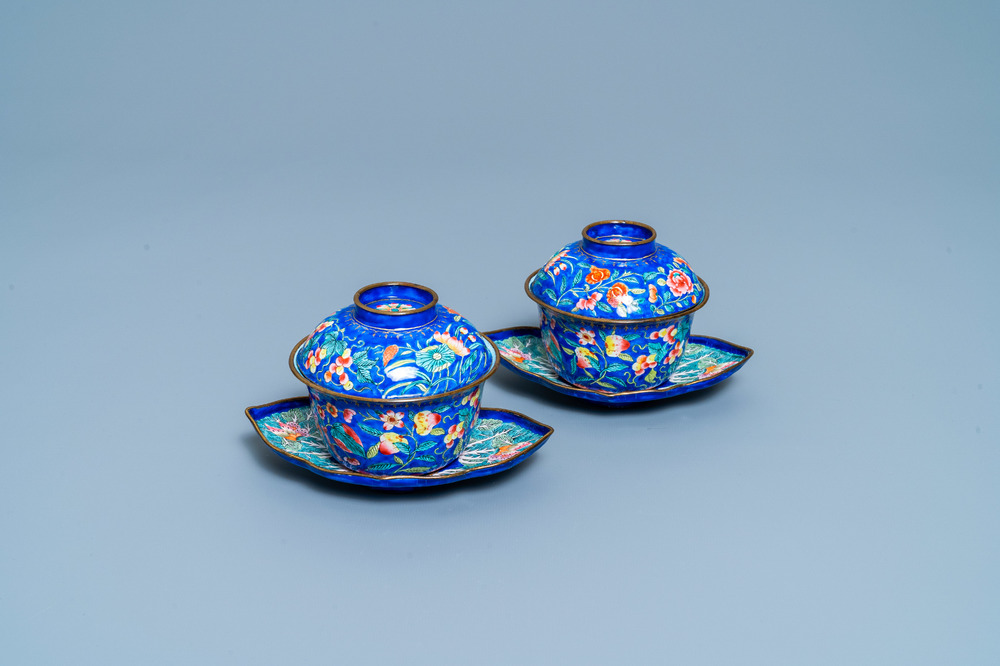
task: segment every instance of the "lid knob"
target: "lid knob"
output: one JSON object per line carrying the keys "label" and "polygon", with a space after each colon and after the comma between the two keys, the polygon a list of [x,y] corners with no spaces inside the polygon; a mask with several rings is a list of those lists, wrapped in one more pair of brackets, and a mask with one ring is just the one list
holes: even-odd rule
{"label": "lid knob", "polygon": [[385,282],[366,286],[356,292],[354,299],[354,317],[361,323],[384,329],[407,329],[420,327],[434,320],[436,314],[437,294],[429,288],[407,282]]}
{"label": "lid knob", "polygon": [[641,258],[653,255],[656,248],[655,242],[656,232],[652,227],[641,223],[623,220],[607,220],[590,224],[583,229],[583,251],[591,255],[612,259],[628,259]]}

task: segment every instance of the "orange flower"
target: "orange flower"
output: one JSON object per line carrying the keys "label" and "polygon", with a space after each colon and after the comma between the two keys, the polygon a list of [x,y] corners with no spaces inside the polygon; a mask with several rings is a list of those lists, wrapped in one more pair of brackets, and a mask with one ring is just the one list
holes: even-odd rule
{"label": "orange flower", "polygon": [[615,282],[609,289],[607,293],[607,301],[609,305],[616,308],[620,305],[622,300],[628,293],[628,287],[624,284],[620,282]]}
{"label": "orange flower", "polygon": [[610,270],[591,266],[590,272],[585,279],[587,283],[595,285],[610,277]]}
{"label": "orange flower", "polygon": [[648,287],[649,294],[648,299],[650,303],[655,303],[658,298],[658,291],[655,285],[651,284]]}

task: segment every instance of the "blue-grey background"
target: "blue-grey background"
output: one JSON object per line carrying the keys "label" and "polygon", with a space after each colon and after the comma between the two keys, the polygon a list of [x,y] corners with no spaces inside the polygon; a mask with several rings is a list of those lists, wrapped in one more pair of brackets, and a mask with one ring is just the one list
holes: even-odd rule
{"label": "blue-grey background", "polygon": [[[7,2],[0,7],[0,409],[4,425],[0,506],[0,660],[6,663],[387,663],[996,664],[1000,659],[1000,364],[997,353],[1000,217],[1000,8],[995,2],[282,2]],[[755,348],[754,359],[716,390],[636,409],[609,412],[554,395],[501,370],[487,386],[484,404],[518,410],[555,427],[557,433],[531,461],[503,477],[403,496],[350,490],[284,463],[262,446],[242,410],[303,392],[285,364],[291,346],[366,283],[395,279],[426,283],[483,330],[536,322],[522,280],[590,222],[609,217],[649,222],[713,287],[692,329]]]}

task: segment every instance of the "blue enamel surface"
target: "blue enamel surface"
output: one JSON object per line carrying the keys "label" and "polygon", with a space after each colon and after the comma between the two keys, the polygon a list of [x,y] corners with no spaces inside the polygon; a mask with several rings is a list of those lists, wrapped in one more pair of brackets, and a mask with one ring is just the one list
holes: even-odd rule
{"label": "blue enamel surface", "polygon": [[427,299],[406,289],[390,293],[379,286],[367,291],[383,290],[366,298],[364,289],[357,295],[363,306],[353,305],[342,309],[323,320],[295,352],[293,358],[294,367],[305,380],[336,394],[372,398],[398,398],[431,396],[457,390],[477,381],[489,373],[495,365],[495,352],[468,320],[448,308],[427,303]]}
{"label": "blue enamel surface", "polygon": [[619,393],[581,388],[568,383],[560,377],[547,355],[537,327],[513,327],[487,333],[499,349],[501,362],[506,368],[527,379],[563,394],[585,400],[608,405],[623,405],[669,398],[709,387],[726,379],[739,370],[753,354],[753,350],[722,340],[706,336],[689,336],[684,352],[668,382],[656,388]]}
{"label": "blue enamel surface", "polygon": [[[557,311],[593,318],[619,320],[635,320],[670,316],[695,307],[707,300],[707,291],[686,261],[670,248],[651,240],[643,240],[647,227],[622,221],[611,221],[589,226],[584,239],[564,246],[528,281],[528,293],[541,305]],[[595,242],[595,238],[619,237],[627,244],[617,245]],[[601,233],[602,227],[609,227],[605,234]]]}
{"label": "blue enamel surface", "polygon": [[426,475],[383,477],[355,473],[338,464],[323,444],[307,397],[283,400],[267,405],[247,408],[246,412],[264,442],[281,457],[318,475],[340,482],[392,490],[400,490],[441,485],[502,472],[524,462],[541,447],[552,433],[552,429],[515,412],[497,409],[481,409],[479,421],[462,456],[445,468]]}
{"label": "blue enamel surface", "polygon": [[336,398],[311,389],[312,412],[322,436],[331,454],[342,466],[353,471],[382,476],[401,474],[425,474],[448,465],[461,455],[478,416],[481,385],[443,398],[404,403],[355,401],[345,398]]}

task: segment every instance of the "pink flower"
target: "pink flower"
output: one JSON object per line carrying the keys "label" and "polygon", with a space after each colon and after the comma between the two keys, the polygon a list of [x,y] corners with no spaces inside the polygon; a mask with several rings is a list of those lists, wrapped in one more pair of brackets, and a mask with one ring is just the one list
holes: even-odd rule
{"label": "pink flower", "polygon": [[396,427],[402,427],[404,414],[401,412],[394,412],[390,410],[380,415],[380,419],[382,420],[384,430],[388,431]]}
{"label": "pink flower", "polygon": [[636,375],[636,376],[640,376],[648,369],[655,367],[657,362],[655,353],[648,355],[640,355],[633,364],[632,368]]}
{"label": "pink flower", "polygon": [[506,358],[517,363],[523,363],[527,358],[527,356],[518,350],[510,348],[501,348],[501,354]]}
{"label": "pink flower", "polygon": [[[564,250],[559,253],[550,259],[544,266],[543,271],[547,271],[551,268],[570,252],[568,250]],[[559,272],[557,270],[556,274]]]}
{"label": "pink flower", "polygon": [[693,284],[690,278],[683,272],[677,269],[671,270],[666,279],[667,285],[674,296],[681,296],[685,294],[690,293],[694,290]]}
{"label": "pink flower", "polygon": [[589,310],[593,311],[598,301],[602,298],[602,294],[598,292],[594,292],[586,299],[583,298],[579,299],[576,305],[576,309],[583,310]]}
{"label": "pink flower", "polygon": [[577,332],[578,340],[581,345],[589,345],[596,344],[596,340],[595,335],[593,331],[588,329],[582,329]]}
{"label": "pink flower", "polygon": [[348,423],[350,423],[353,417],[357,413],[351,409],[343,409],[342,414],[343,420]]}
{"label": "pink flower", "polygon": [[612,334],[605,338],[605,342],[606,354],[611,357],[618,357],[620,353],[630,348],[630,342],[621,336]]}
{"label": "pink flower", "polygon": [[467,356],[471,351],[459,340],[446,332],[435,332],[433,335],[434,340],[449,347],[457,356]]}

